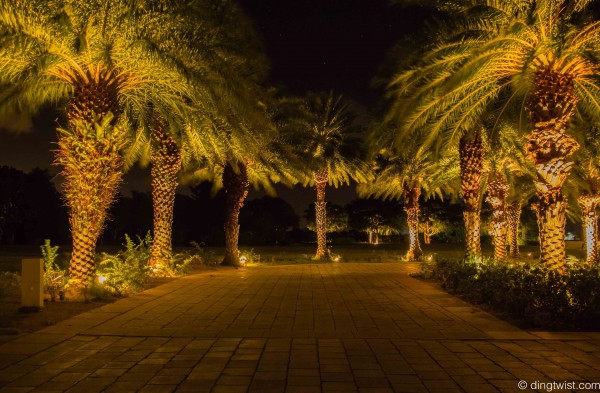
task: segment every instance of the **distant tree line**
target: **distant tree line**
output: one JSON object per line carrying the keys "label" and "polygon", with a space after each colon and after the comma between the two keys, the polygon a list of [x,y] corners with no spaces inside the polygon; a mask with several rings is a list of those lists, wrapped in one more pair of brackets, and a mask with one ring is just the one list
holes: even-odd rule
{"label": "distant tree line", "polygon": [[[52,181],[52,176],[48,170],[37,168],[27,173],[10,167],[0,166],[0,244],[41,244],[44,239],[51,239],[54,243],[63,244],[68,242],[67,210],[61,196]],[[344,206],[333,203],[327,203],[327,230],[333,242],[403,242],[407,232],[402,203],[375,199],[356,199]],[[289,203],[281,198],[267,196],[246,201],[240,215],[240,244],[245,245],[284,245],[314,241],[315,209],[313,203],[305,210],[303,217],[307,227],[301,227],[300,217]],[[204,182],[189,188],[187,193],[176,194],[173,239],[175,246],[186,246],[193,241],[209,246],[223,246],[225,239],[223,229],[226,215],[225,194],[223,190],[214,192],[211,182]],[[109,220],[100,241],[102,245],[121,245],[126,234],[133,236],[143,236],[152,229],[152,197],[150,193],[133,191],[129,196],[121,195],[110,209]],[[431,199],[423,203],[421,235],[426,242],[464,242],[461,208],[457,203],[453,209],[451,202]],[[522,220],[524,234],[532,239],[537,234],[534,214],[525,212]],[[489,211],[483,210],[483,217],[489,216]]]}

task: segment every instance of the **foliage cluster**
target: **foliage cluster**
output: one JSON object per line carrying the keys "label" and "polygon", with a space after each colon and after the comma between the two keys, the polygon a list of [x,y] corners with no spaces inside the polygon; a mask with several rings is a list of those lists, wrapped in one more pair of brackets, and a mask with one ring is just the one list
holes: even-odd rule
{"label": "foliage cluster", "polygon": [[152,237],[149,231],[144,237],[137,236],[137,242],[125,234],[125,248],[115,254],[102,253],[96,272],[98,282],[112,294],[118,296],[143,290],[155,277],[176,277],[187,273],[192,267],[201,265],[208,266],[214,266],[218,263],[216,257],[202,249],[198,243],[192,242],[193,249],[173,254],[170,265],[152,266],[148,264],[152,242]]}
{"label": "foliage cluster", "polygon": [[459,260],[447,259],[436,261],[424,266],[422,275],[441,281],[443,287],[451,293],[462,295],[470,302],[485,305],[496,311],[516,317],[546,328],[596,329],[600,320],[600,266],[581,262],[573,263],[569,261],[566,275],[541,264],[517,263],[509,264],[486,259]]}
{"label": "foliage cluster", "polygon": [[125,237],[125,249],[120,251],[115,254],[101,253],[100,260],[96,271],[99,282],[117,295],[138,291],[142,290],[149,281],[151,269],[148,263],[150,256],[150,251],[152,240],[148,233],[144,238],[138,237],[138,242],[133,241],[127,234]]}
{"label": "foliage cluster", "polygon": [[49,294],[52,301],[56,300],[57,296],[63,299],[66,291],[68,287],[69,281],[66,270],[59,265],[58,260],[59,255],[58,252],[59,246],[51,246],[51,242],[49,239],[45,239],[44,244],[40,247],[44,263],[44,290]]}

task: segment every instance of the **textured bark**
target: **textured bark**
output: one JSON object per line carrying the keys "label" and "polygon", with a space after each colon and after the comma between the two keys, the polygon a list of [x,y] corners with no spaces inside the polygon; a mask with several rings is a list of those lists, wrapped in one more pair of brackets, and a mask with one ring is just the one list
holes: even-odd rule
{"label": "textured bark", "polygon": [[482,179],[484,150],[481,138],[478,132],[473,138],[469,139],[466,137],[461,138],[459,149],[461,184],[461,195],[465,205],[463,214],[465,225],[466,257],[470,258],[474,257],[479,258],[481,255],[480,230],[480,191]]}
{"label": "textured bark", "polygon": [[506,259],[507,254],[506,247],[507,234],[508,230],[507,215],[507,205],[506,200],[508,196],[509,186],[503,175],[498,173],[494,173],[490,177],[488,184],[486,201],[492,206],[492,232],[494,248],[494,259],[498,261],[502,261]]}
{"label": "textured bark", "polygon": [[517,201],[507,205],[508,238],[509,242],[509,254],[510,258],[518,258],[520,254],[519,252],[518,239],[520,223],[520,218],[522,206],[521,201]]}
{"label": "textured bark", "polygon": [[87,286],[94,277],[95,263],[95,249],[98,238],[103,230],[108,209],[114,200],[117,188],[122,178],[122,163],[120,151],[124,143],[124,133],[115,127],[116,120],[119,113],[118,100],[119,78],[111,72],[100,69],[94,69],[73,77],[73,95],[68,106],[68,129],[59,129],[58,147],[55,164],[62,166],[61,172],[64,177],[63,189],[69,212],[69,220],[73,243],[73,247],[69,267],[69,272],[75,286]]}
{"label": "textured bark", "polygon": [[405,187],[404,194],[404,198],[405,204],[404,209],[407,214],[407,219],[409,235],[409,249],[406,257],[409,262],[414,261],[418,261],[421,257],[423,253],[420,244],[418,235],[419,233],[419,216],[420,210],[419,203],[419,199],[421,192],[420,184],[416,181]]}
{"label": "textured bark", "polygon": [[326,241],[326,211],[325,192],[328,179],[328,170],[326,169],[315,171],[313,175],[317,194],[317,199],[315,205],[315,221],[317,236],[317,250],[314,259],[318,260],[329,256],[328,253]]}
{"label": "textured bark", "polygon": [[239,214],[248,193],[249,185],[246,166],[243,164],[238,164],[237,170],[229,163],[225,165],[223,176],[223,184],[226,195],[226,212],[227,216],[225,226],[225,256],[221,264],[227,266],[241,266],[239,258],[238,242],[239,238]]}
{"label": "textured bark", "polygon": [[432,237],[431,229],[431,225],[429,221],[427,219],[424,224],[423,231],[423,232],[424,243],[427,245],[431,243],[431,235]]}
{"label": "textured bark", "polygon": [[180,149],[174,139],[164,131],[164,123],[157,118],[152,136],[151,167],[153,207],[153,222],[154,228],[152,246],[150,252],[150,265],[167,265],[171,263],[172,249],[172,230],[175,195],[178,184],[177,176],[181,166],[182,160]]}
{"label": "textured bark", "polygon": [[527,104],[534,130],[528,136],[526,148],[529,157],[534,163],[537,174],[535,183],[538,202],[532,207],[536,213],[540,237],[540,262],[562,272],[566,271],[565,227],[566,223],[565,209],[567,204],[562,192],[562,187],[568,176],[573,164],[566,160],[580,147],[575,139],[566,132],[572,118],[577,100],[572,76],[553,71],[551,64],[536,73],[534,79],[534,89]]}
{"label": "textured bark", "polygon": [[586,262],[595,264],[599,262],[598,243],[598,230],[597,232],[598,218],[597,207],[600,202],[600,195],[593,195],[585,194],[577,199],[582,211],[582,219],[585,236],[586,258]]}

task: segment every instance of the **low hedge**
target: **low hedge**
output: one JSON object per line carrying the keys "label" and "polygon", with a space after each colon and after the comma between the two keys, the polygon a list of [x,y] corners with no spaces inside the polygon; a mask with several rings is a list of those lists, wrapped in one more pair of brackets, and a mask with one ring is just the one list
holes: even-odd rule
{"label": "low hedge", "polygon": [[539,327],[557,329],[572,329],[597,330],[600,322],[600,266],[580,262],[568,263],[568,274],[562,275],[547,267],[523,262],[515,263],[503,263],[485,259],[480,262],[473,260],[451,260],[447,259],[434,262],[425,267],[421,275],[441,281],[443,288],[454,294],[460,295],[470,302],[485,305],[496,311],[508,314]]}

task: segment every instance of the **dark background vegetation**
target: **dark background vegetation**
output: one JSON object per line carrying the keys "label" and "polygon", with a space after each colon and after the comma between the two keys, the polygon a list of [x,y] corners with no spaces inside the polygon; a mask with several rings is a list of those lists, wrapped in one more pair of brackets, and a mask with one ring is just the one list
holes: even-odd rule
{"label": "dark background vegetation", "polygon": [[[44,239],[51,239],[54,244],[69,244],[67,210],[48,170],[37,169],[27,172],[0,165],[0,244],[42,244]],[[301,218],[288,201],[278,197],[264,196],[246,201],[240,215],[240,245],[285,245],[313,242],[316,236],[300,222],[306,222],[309,229],[314,221],[314,205],[309,205]],[[180,190],[184,192],[176,195],[173,241],[175,246],[188,246],[192,241],[209,246],[219,246],[224,244],[225,199],[222,191],[213,194],[211,183],[207,182]],[[381,224],[395,229],[396,235],[380,236],[382,242],[404,242],[406,235],[406,222],[402,204],[397,201],[385,201],[374,199],[355,199],[344,205],[328,202],[328,220],[332,233],[328,237],[335,243],[367,242],[368,238],[367,232],[373,217],[378,216]],[[111,209],[105,231],[99,241],[100,245],[122,245],[126,234],[133,236],[143,236],[152,229],[152,198],[150,192],[133,192],[129,195],[121,195]],[[438,242],[459,243],[464,239],[461,205],[448,200],[431,199],[423,203],[422,217],[431,217],[445,222],[448,230],[433,239]],[[536,235],[535,220],[531,209],[524,209],[523,221],[528,227],[532,237]],[[485,210],[483,216],[484,222],[488,214]]]}

